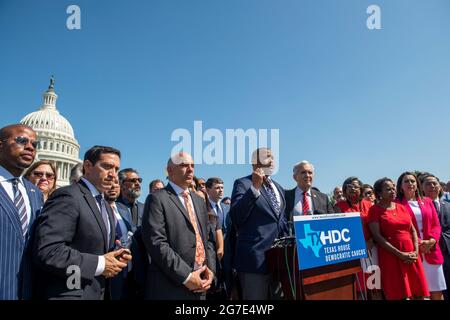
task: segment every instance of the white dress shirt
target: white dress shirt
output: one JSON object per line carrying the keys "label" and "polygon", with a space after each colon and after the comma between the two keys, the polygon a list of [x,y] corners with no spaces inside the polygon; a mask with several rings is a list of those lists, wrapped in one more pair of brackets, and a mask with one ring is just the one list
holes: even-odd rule
{"label": "white dress shirt", "polygon": [[[93,184],[89,182],[89,181],[82,177],[81,179],[86,185],[90,191],[93,197],[100,212],[101,214],[101,208],[96,198],[100,193]],[[95,276],[99,276],[100,275],[104,272],[105,266],[105,258],[102,256],[98,256],[98,264],[96,269]],[[110,236],[110,232],[111,232],[110,228],[110,224],[108,222],[107,229],[107,233],[108,239]],[[105,204],[106,206],[106,201]]]}
{"label": "white dress shirt", "polygon": [[[0,183],[14,204],[13,183],[9,180],[16,178],[7,170],[2,166],[0,166]],[[24,200],[25,206],[26,208],[27,222],[28,227],[29,225],[31,213],[31,207],[27,192],[23,181],[23,177],[22,175],[19,179],[18,188],[20,191]]]}
{"label": "white dress shirt", "polygon": [[[304,192],[298,185],[295,190],[294,211],[294,216],[301,215],[303,215],[303,194]],[[310,212],[314,212],[313,204],[312,200],[311,189],[309,189],[306,194]]]}
{"label": "white dress shirt", "polygon": [[[279,205],[281,206],[281,197],[279,193],[278,189],[270,177],[266,177],[268,178],[268,181],[274,191],[275,195]],[[252,183],[251,188],[251,189],[256,199],[257,198],[260,196],[260,190],[259,190],[255,188],[254,187]],[[265,186],[261,186],[262,188]]]}

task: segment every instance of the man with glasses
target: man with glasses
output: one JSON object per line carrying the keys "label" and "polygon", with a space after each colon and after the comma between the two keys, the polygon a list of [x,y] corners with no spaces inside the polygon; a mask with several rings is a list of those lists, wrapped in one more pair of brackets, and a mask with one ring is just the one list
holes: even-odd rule
{"label": "man with glasses", "polygon": [[26,168],[32,164],[35,158],[38,144],[35,131],[27,126],[18,124],[6,126],[0,129],[0,300],[30,299],[31,295],[33,273],[30,252],[30,238],[33,232],[35,219],[40,213],[43,203],[43,196],[39,189],[21,176]]}
{"label": "man with glasses", "polygon": [[131,214],[132,220],[134,226],[140,226],[142,221],[142,217],[144,208],[144,204],[137,200],[141,194],[141,188],[142,178],[139,177],[137,170],[131,168],[127,168],[122,170],[118,173],[120,188],[120,196],[118,201],[124,205],[129,208]]}

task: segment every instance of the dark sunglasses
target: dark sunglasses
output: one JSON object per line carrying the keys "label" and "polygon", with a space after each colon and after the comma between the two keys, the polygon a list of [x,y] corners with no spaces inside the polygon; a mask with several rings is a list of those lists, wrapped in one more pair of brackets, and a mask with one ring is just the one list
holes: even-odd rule
{"label": "dark sunglasses", "polygon": [[131,179],[125,179],[124,182],[130,182],[135,184],[136,183],[142,183],[143,179],[141,178],[133,178]]}
{"label": "dark sunglasses", "polygon": [[[16,143],[24,146],[25,148],[30,142],[34,149],[37,149],[40,145],[40,141],[36,140],[30,140],[29,138],[21,136],[18,136],[13,139],[15,142]],[[7,139],[3,140],[1,141],[7,141]]]}
{"label": "dark sunglasses", "polygon": [[42,178],[45,174],[46,179],[51,180],[53,180],[55,178],[55,174],[54,173],[46,172],[37,171],[33,171],[32,174],[34,176],[38,178]]}
{"label": "dark sunglasses", "polygon": [[373,191],[367,191],[363,194],[367,196],[369,195],[372,195],[373,193]]}

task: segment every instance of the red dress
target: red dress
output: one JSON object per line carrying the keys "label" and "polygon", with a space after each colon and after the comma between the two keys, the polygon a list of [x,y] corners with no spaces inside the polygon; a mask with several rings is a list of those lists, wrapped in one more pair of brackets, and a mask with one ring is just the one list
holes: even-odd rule
{"label": "red dress", "polygon": [[[402,260],[379,245],[378,248],[378,256],[381,274],[381,283],[387,300],[397,300],[415,296],[418,297],[424,297],[429,296],[428,288],[421,259],[419,258],[416,263],[408,264],[403,262]],[[404,206],[400,204],[396,204],[396,208],[391,210],[385,209],[378,205],[372,206],[369,210],[369,222],[375,222],[379,223],[381,235],[392,245],[403,252],[409,252],[414,251],[414,246],[412,236],[410,232],[411,224],[411,218],[408,212]]]}

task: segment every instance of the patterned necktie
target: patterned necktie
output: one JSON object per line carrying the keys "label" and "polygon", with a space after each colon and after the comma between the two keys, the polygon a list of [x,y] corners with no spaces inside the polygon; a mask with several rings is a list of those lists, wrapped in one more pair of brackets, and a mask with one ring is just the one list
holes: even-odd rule
{"label": "patterned necktie", "polygon": [[197,222],[193,208],[191,202],[189,195],[189,191],[187,190],[182,193],[182,195],[184,199],[186,208],[188,212],[190,221],[194,228],[196,239],[196,240],[195,262],[198,267],[202,266],[206,258],[205,257],[205,251],[202,239],[201,238]]}
{"label": "patterned necktie", "polygon": [[105,201],[102,196],[101,194],[100,194],[95,197],[101,209],[101,214],[107,233],[107,248],[111,247],[110,246],[110,227],[107,209],[106,208]]}
{"label": "patterned necktie", "polygon": [[264,183],[263,185],[269,196],[270,201],[272,205],[275,210],[276,214],[279,215],[281,210],[280,205],[280,203],[279,203],[274,190],[270,182],[270,180],[271,179],[267,178]]}
{"label": "patterned necktie", "polygon": [[118,220],[117,215],[120,215],[116,206],[114,204],[110,207],[112,207],[114,212],[115,228],[115,232],[116,240],[122,241],[123,234],[121,228],[119,218]]}
{"label": "patterned necktie", "polygon": [[307,194],[307,192],[305,191],[303,192],[303,196],[302,207],[303,215],[307,215],[310,210]]}
{"label": "patterned necktie", "polygon": [[23,236],[25,237],[28,227],[28,219],[27,215],[25,202],[21,192],[20,191],[18,187],[19,179],[20,178],[14,178],[10,181],[12,182],[14,198],[14,204],[18,210],[22,231]]}

